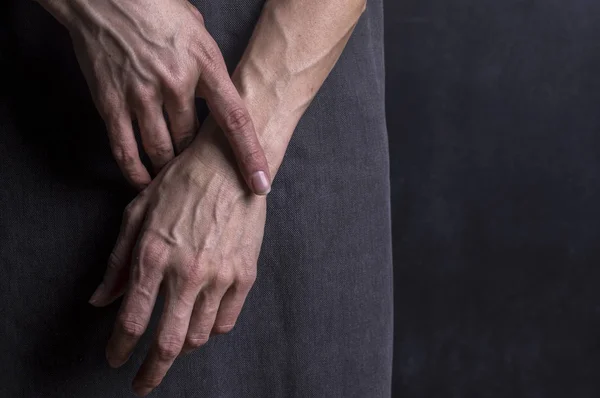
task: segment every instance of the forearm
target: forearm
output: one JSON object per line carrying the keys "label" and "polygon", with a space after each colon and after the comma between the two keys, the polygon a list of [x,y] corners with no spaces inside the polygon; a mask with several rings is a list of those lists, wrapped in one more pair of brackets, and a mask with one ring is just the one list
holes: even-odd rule
{"label": "forearm", "polygon": [[293,132],[300,119],[340,56],[357,22],[365,7],[365,0],[268,0],[246,50],[233,76],[233,80],[248,108],[271,168],[271,175],[275,176]]}

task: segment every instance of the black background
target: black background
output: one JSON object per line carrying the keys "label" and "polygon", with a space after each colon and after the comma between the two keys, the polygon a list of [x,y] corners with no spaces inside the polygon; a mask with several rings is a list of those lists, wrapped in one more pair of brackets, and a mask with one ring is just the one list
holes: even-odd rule
{"label": "black background", "polygon": [[395,273],[395,321],[394,397],[600,397],[600,294],[598,290],[600,249],[599,173],[600,125],[600,2],[588,0],[559,1],[555,0],[387,0],[385,9],[386,19],[387,104],[391,155]]}

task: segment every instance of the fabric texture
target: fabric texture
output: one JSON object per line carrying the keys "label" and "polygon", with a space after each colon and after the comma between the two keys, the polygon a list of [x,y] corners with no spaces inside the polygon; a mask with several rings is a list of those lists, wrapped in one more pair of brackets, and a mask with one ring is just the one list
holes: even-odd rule
{"label": "fabric texture", "polygon": [[[371,0],[344,53],[297,128],[268,198],[268,215],[257,278],[234,330],[213,338],[202,348],[177,360],[152,397],[350,397],[373,398],[390,396],[392,352],[392,267],[387,136],[385,128],[382,1]],[[99,398],[132,396],[130,384],[149,347],[159,312],[155,310],[151,325],[129,362],[120,369],[110,369],[103,353],[120,301],[104,309],[96,309],[86,302],[104,273],[106,261],[116,238],[124,207],[135,195],[123,179],[111,155],[103,123],[96,112],[71,48],[68,33],[37,5],[30,1],[8,0],[0,8],[0,60],[6,69],[0,89],[0,282],[0,354],[0,397],[66,397]],[[227,1],[195,1],[232,70],[240,58],[262,8],[261,0]],[[199,102],[200,120],[206,116],[206,107]]]}
{"label": "fabric texture", "polygon": [[403,398],[600,398],[600,350],[598,344],[600,333],[600,47],[600,2],[587,0],[551,1],[535,0],[386,0],[388,125],[390,131],[396,306],[394,369],[394,397]]}

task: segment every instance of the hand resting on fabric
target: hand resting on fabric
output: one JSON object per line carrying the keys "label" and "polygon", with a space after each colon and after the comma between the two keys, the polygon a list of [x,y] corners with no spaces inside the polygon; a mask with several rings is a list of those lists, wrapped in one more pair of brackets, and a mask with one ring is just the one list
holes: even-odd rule
{"label": "hand resting on fabric", "polygon": [[[188,145],[199,127],[195,105],[195,96],[203,97],[216,120],[229,140],[247,185],[256,194],[267,194],[271,188],[268,164],[257,137],[252,120],[229,75],[220,49],[205,27],[203,18],[199,11],[186,0],[112,0],[98,1],[76,0],[36,0],[69,30],[77,58],[86,79],[96,106],[106,125],[112,152],[123,174],[133,186],[140,190],[150,182],[150,174],[140,159],[131,120],[138,120],[143,145],[156,173]],[[168,116],[168,122],[164,119],[163,108]]]}
{"label": "hand resting on fabric", "polygon": [[124,293],[116,324],[106,350],[107,358],[112,367],[120,366],[127,361],[139,339],[146,329],[160,288],[165,297],[165,304],[152,346],[133,383],[136,394],[145,395],[158,385],[180,352],[187,352],[204,344],[211,334],[226,333],[232,329],[256,277],[256,265],[262,241],[266,212],[266,198],[246,192],[242,178],[237,173],[232,156],[227,156],[227,142],[217,143],[220,132],[210,117],[192,145],[163,168],[155,179],[126,208],[119,237],[111,255],[103,281],[90,300],[93,305],[102,306],[109,304]]}

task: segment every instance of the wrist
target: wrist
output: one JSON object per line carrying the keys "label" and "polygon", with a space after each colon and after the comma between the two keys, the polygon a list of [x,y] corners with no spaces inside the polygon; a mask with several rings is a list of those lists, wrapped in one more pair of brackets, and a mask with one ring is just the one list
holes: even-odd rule
{"label": "wrist", "polygon": [[225,136],[216,123],[210,114],[202,125],[198,133],[190,145],[184,151],[180,156],[188,156],[194,178],[204,179],[208,178],[221,180],[224,189],[234,191],[235,193],[246,192],[250,192],[244,179],[240,172],[234,155],[230,145]]}
{"label": "wrist", "polygon": [[255,64],[255,60],[242,59],[232,76],[232,80],[247,108],[251,117],[259,140],[269,164],[272,178],[274,178],[283,159],[288,144],[294,130],[303,112],[291,104],[295,94],[287,84],[286,80],[270,75],[266,66]]}

